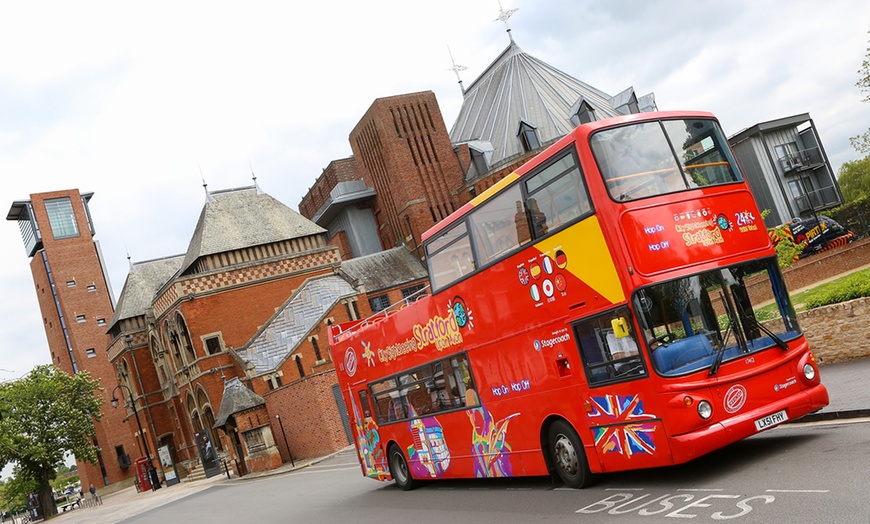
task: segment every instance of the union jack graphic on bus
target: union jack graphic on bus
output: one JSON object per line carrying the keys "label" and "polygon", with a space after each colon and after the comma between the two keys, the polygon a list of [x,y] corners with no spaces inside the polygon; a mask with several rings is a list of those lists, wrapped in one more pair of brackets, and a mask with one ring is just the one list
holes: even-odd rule
{"label": "union jack graphic on bus", "polygon": [[597,448],[604,453],[618,453],[629,457],[634,454],[643,453],[652,454],[656,450],[653,434],[655,430],[655,423],[639,421],[654,419],[655,415],[645,413],[642,400],[636,395],[631,396],[607,395],[602,397],[592,397],[592,411],[587,415],[591,423],[599,425],[592,428]]}

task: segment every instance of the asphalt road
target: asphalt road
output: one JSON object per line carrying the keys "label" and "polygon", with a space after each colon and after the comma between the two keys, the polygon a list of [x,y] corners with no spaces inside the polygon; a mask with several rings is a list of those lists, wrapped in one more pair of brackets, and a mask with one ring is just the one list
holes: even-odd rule
{"label": "asphalt road", "polygon": [[687,464],[673,467],[605,475],[592,487],[578,491],[553,484],[548,478],[494,479],[431,482],[411,492],[402,492],[393,485],[363,478],[353,452],[346,452],[311,467],[283,475],[215,486],[122,522],[142,524],[209,523],[382,523],[402,522],[427,523],[464,522],[479,524],[494,523],[561,522],[673,522],[687,519],[693,522],[721,521],[779,523],[808,522],[870,522],[870,509],[866,502],[870,462],[870,419],[852,421],[784,425],[737,443]]}

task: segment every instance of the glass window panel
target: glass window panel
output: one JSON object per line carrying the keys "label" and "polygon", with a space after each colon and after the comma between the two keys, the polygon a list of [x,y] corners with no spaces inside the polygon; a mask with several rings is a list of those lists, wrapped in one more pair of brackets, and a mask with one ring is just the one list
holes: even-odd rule
{"label": "glass window panel", "polygon": [[474,238],[478,257],[482,266],[512,251],[524,243],[529,241],[528,226],[522,204],[522,195],[519,185],[514,185],[480,206],[474,209],[470,216],[470,222],[475,233]]}
{"label": "glass window panel", "polygon": [[55,239],[74,237],[79,235],[78,229],[70,199],[67,197],[62,198],[46,200],[45,205],[53,235]]}

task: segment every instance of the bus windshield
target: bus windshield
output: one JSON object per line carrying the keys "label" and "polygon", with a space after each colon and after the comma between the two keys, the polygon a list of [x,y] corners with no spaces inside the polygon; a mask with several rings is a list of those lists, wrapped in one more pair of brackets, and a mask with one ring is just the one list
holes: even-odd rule
{"label": "bus windshield", "polygon": [[611,198],[619,202],[684,191],[699,187],[739,182],[741,178],[731,155],[725,136],[715,121],[706,119],[666,120],[640,123],[599,131],[591,137],[591,147]]}
{"label": "bus windshield", "polygon": [[700,274],[643,288],[634,294],[634,303],[654,366],[660,375],[673,376],[708,368],[714,375],[722,362],[775,346],[783,350],[788,348],[786,342],[800,336],[794,312],[775,259],[767,259]]}

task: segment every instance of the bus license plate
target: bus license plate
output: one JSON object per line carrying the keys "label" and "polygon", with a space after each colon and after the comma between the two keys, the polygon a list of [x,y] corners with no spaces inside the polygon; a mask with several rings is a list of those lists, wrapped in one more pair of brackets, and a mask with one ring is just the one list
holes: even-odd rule
{"label": "bus license plate", "polygon": [[755,420],[755,425],[758,431],[763,430],[775,425],[779,424],[788,420],[785,409],[780,411],[772,414],[759,419]]}

